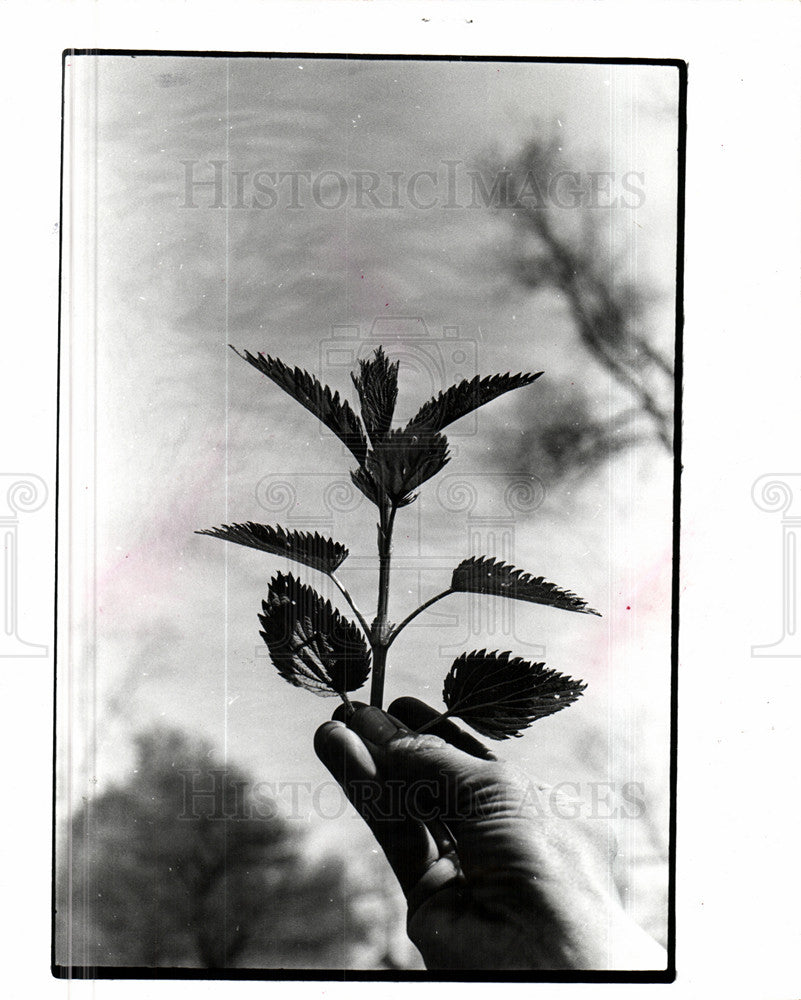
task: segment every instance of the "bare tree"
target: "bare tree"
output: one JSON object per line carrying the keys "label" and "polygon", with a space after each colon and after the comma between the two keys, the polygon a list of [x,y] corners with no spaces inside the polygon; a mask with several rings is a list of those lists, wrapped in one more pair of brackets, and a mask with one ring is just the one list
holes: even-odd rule
{"label": "bare tree", "polygon": [[613,378],[627,402],[611,414],[600,415],[588,391],[577,383],[567,392],[556,391],[550,405],[541,409],[543,416],[535,441],[531,435],[519,445],[544,457],[547,471],[558,476],[573,468],[583,468],[647,437],[655,438],[667,452],[672,452],[673,386],[674,373],[671,361],[656,344],[656,338],[648,331],[649,293],[643,281],[626,276],[625,250],[614,252],[608,215],[602,209],[576,201],[568,213],[556,194],[561,181],[573,176],[558,140],[534,139],[529,142],[508,166],[484,168],[485,177],[492,177],[498,207],[503,209],[513,228],[514,245],[508,265],[519,284],[532,291],[553,293],[571,318],[579,344],[594,363]]}
{"label": "bare tree", "polygon": [[262,804],[257,815],[248,776],[235,766],[215,767],[210,746],[167,727],[157,727],[137,737],[137,761],[129,782],[108,790],[77,810],[71,824],[71,853],[60,874],[60,904],[71,917],[72,955],[68,965],[200,965],[222,969],[235,963],[264,912],[276,906],[277,892],[297,854],[287,824]]}

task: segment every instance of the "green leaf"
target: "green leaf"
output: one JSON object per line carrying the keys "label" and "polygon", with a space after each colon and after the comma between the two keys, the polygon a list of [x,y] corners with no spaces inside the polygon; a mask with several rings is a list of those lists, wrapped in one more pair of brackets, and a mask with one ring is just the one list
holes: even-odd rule
{"label": "green leaf", "polygon": [[281,361],[259,353],[257,357],[246,351],[242,354],[232,347],[237,355],[247,361],[310,411],[345,444],[360,464],[364,461],[367,451],[367,440],[360,420],[346,400],[340,400],[339,393],[321,384],[316,377],[297,367],[292,369]]}
{"label": "green leaf", "polygon": [[277,573],[270,583],[267,600],[262,603],[261,634],[268,647],[273,662],[281,675],[290,683],[321,696],[341,695],[362,687],[370,674],[370,653],[361,630],[311,588],[300,583],[293,575]]}
{"label": "green leaf", "polygon": [[280,526],[276,527],[250,522],[200,530],[195,533],[206,535],[292,559],[327,574],[335,572],[348,556],[348,550],[344,545],[315,533],[288,531]]}
{"label": "green leaf", "polygon": [[531,662],[506,652],[501,653],[482,650],[463,654],[455,660],[444,682],[443,698],[448,710],[445,715],[458,717],[484,736],[497,740],[521,736],[523,731],[536,720],[555,713],[575,702],[586,688],[586,684],[548,668],[542,663]]}
{"label": "green leaf", "polygon": [[501,596],[576,612],[600,616],[599,612],[588,606],[586,601],[569,591],[564,590],[540,577],[535,577],[500,561],[485,557],[472,557],[460,563],[453,572],[451,590],[459,592],[469,592]]}
{"label": "green leaf", "polygon": [[530,385],[544,373],[499,374],[482,378],[478,376],[455,385],[440,393],[425,404],[412,419],[408,426],[431,431],[439,431],[451,423],[509,391]]}
{"label": "green leaf", "polygon": [[391,364],[379,345],[371,359],[359,361],[360,369],[359,376],[354,372],[351,376],[360,398],[362,418],[371,441],[375,445],[386,435],[390,428],[398,393],[398,361]]}
{"label": "green leaf", "polygon": [[351,473],[354,484],[373,502],[380,506],[383,497],[387,497],[395,507],[403,507],[413,502],[416,497],[414,490],[441,470],[449,460],[447,439],[442,435],[435,433],[426,433],[408,427],[389,431],[368,454],[363,467]]}

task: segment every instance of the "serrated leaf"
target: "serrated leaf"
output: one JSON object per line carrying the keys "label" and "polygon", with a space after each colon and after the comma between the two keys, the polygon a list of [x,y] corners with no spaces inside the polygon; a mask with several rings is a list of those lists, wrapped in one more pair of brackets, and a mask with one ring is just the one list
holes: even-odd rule
{"label": "serrated leaf", "polygon": [[444,468],[449,460],[447,439],[439,433],[425,433],[407,427],[389,431],[381,441],[369,452],[362,468],[350,473],[354,483],[367,497],[380,506],[382,497],[388,497],[395,507],[402,507],[412,503],[416,496],[413,491]]}
{"label": "serrated leaf", "polygon": [[586,684],[546,667],[543,663],[531,662],[507,652],[489,652],[482,650],[463,654],[455,660],[444,682],[443,698],[448,710],[445,715],[458,717],[484,736],[498,740],[521,736],[523,731],[536,720],[555,713],[575,702],[586,688]]}
{"label": "serrated leaf", "polygon": [[399,362],[390,362],[380,346],[375,350],[373,358],[359,361],[360,372],[351,376],[359,396],[363,421],[371,441],[375,445],[387,434],[391,425],[398,393],[398,372]]}
{"label": "serrated leaf", "polygon": [[554,607],[566,610],[600,616],[599,612],[588,606],[586,601],[570,591],[562,589],[540,577],[535,577],[500,561],[485,557],[471,557],[458,564],[452,575],[451,589],[458,592],[471,592],[505,597]]}
{"label": "serrated leaf", "polygon": [[322,696],[331,696],[355,690],[363,686],[370,673],[370,653],[361,630],[311,588],[300,583],[293,575],[279,573],[271,580],[267,599],[263,604],[259,619],[262,625],[261,635],[267,645],[274,664],[281,675],[290,683]]}
{"label": "serrated leaf", "polygon": [[256,356],[247,351],[243,354],[233,348],[237,354],[270,379],[312,413],[345,444],[360,464],[364,461],[367,451],[367,440],[360,420],[346,400],[340,400],[339,393],[322,384],[316,377],[298,367],[292,368],[277,359],[260,353]]}
{"label": "serrated leaf", "polygon": [[477,376],[470,380],[465,380],[449,388],[427,402],[412,419],[407,426],[432,431],[438,431],[476,409],[490,402],[506,392],[532,384],[543,372],[536,373],[500,374],[482,378]]}
{"label": "serrated leaf", "polygon": [[350,471],[351,479],[355,486],[373,503],[380,508],[382,505],[382,490],[379,484],[375,481],[370,473],[362,466],[355,470]]}
{"label": "serrated leaf", "polygon": [[289,531],[280,526],[273,526],[250,522],[200,530],[195,533],[217,538],[277,555],[286,557],[327,574],[335,572],[349,554],[345,546],[317,533]]}

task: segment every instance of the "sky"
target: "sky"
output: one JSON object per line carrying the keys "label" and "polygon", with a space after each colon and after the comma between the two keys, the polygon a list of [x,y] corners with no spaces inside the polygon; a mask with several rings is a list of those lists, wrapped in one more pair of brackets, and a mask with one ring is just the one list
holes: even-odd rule
{"label": "sky", "polygon": [[[60,666],[59,794],[63,804],[123,778],[132,765],[130,735],[157,720],[199,731],[260,780],[320,782],[326,777],[311,748],[311,734],[335,706],[283,683],[266,656],[255,618],[279,559],[194,534],[198,528],[248,519],[322,531],[347,543],[352,554],[342,570],[361,606],[370,606],[375,578],[373,513],[349,487],[347,454],[306,412],[229,351],[228,345],[273,354],[313,372],[348,396],[352,362],[379,341],[401,362],[400,418],[452,381],[478,374],[532,369],[580,384],[598,401],[617,399],[617,388],[579,347],[562,303],[518,287],[508,269],[514,229],[507,214],[476,204],[469,172],[488,162],[503,166],[531,136],[556,137],[585,185],[593,172],[610,174],[616,195],[627,177],[642,193],[635,207],[598,208],[610,250],[629,277],[649,288],[649,332],[669,354],[672,350],[675,249],[677,72],[669,67],[365,60],[78,57],[69,72],[67,192],[75,204],[72,221],[75,313],[67,351],[76,395],[67,433],[74,471],[69,484],[69,667]],[[438,706],[442,680],[454,655],[466,648],[512,648],[589,682],[581,702],[502,747],[511,760],[546,780],[641,780],[661,817],[667,793],[673,466],[655,445],[632,448],[586,477],[551,484],[534,467],[503,468],[498,445],[537,417],[537,383],[523,401],[505,398],[452,428],[452,462],[398,518],[393,606],[396,619],[446,584],[451,568],[478,545],[514,556],[513,563],[577,592],[604,613],[601,619],[525,605],[501,608],[451,597],[397,643],[388,673],[387,695],[414,694]],[[348,829],[343,819],[330,821],[335,837]]]}

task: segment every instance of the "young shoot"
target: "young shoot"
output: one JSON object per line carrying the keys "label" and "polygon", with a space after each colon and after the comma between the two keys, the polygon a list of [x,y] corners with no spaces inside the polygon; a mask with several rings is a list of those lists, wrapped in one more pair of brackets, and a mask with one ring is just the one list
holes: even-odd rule
{"label": "young shoot", "polygon": [[[391,362],[380,346],[351,375],[360,406],[358,415],[348,401],[309,373],[267,355],[235,352],[307,409],[342,441],[357,463],[350,473],[353,483],[377,509],[378,576],[375,597],[376,611],[370,624],[336,574],[349,555],[346,545],[320,535],[250,522],[225,525],[197,532],[293,560],[330,578],[351,609],[356,621],[349,620],[313,589],[291,574],[277,573],[270,582],[259,619],[272,662],[287,682],[322,696],[338,696],[351,712],[350,694],[371,681],[370,704],[383,708],[388,649],[407,625],[437,601],[457,593],[477,593],[518,600],[586,614],[599,615],[573,592],[484,555],[465,559],[454,568],[449,585],[394,625],[388,619],[393,532],[397,512],[415,501],[421,486],[441,471],[449,460],[448,442],[442,431],[451,423],[508,392],[532,385],[543,372],[493,375],[464,380],[427,401],[404,426],[392,426],[398,391],[398,361]],[[517,737],[534,721],[569,706],[584,692],[585,683],[506,652],[479,651],[463,654],[454,661],[443,683],[444,716],[457,717],[481,734],[494,739]]]}

